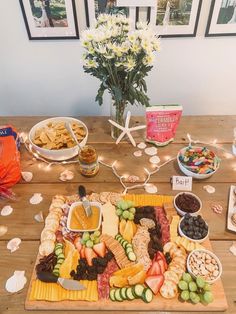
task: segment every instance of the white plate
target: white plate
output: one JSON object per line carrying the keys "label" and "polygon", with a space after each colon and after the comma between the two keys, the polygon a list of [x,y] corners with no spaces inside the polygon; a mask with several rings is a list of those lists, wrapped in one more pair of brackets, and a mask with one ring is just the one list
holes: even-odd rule
{"label": "white plate", "polygon": [[233,213],[236,213],[236,193],[235,195],[234,191],[236,188],[236,186],[232,185],[231,184],[229,195],[228,211],[227,218],[227,229],[231,231],[236,232],[236,226],[233,225],[231,221],[231,217]]}

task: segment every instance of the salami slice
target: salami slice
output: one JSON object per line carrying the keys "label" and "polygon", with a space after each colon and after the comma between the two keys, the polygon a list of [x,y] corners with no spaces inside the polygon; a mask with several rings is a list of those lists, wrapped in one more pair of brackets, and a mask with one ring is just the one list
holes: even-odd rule
{"label": "salami slice", "polygon": [[98,291],[99,299],[108,299],[109,297],[109,290],[110,292],[109,285],[109,280],[112,274],[120,268],[118,266],[114,259],[110,260],[112,261],[109,261],[105,270],[102,274],[98,274],[97,280],[98,284]]}
{"label": "salami slice", "polygon": [[169,221],[168,221],[165,210],[161,207],[155,207],[156,220],[158,221],[161,226],[161,240],[163,245],[168,242],[170,241]]}

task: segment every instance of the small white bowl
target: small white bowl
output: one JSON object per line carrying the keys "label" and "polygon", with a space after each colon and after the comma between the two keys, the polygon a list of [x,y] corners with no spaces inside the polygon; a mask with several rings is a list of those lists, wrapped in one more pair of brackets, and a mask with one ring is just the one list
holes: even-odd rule
{"label": "small white bowl", "polygon": [[100,211],[98,225],[95,229],[84,230],[74,229],[70,228],[70,221],[71,223],[73,209],[77,206],[81,206],[82,204],[82,202],[78,201],[80,202],[75,202],[71,204],[68,215],[67,224],[67,229],[74,232],[92,232],[98,230],[100,228],[102,217],[102,213],[101,204],[97,202],[90,202],[90,206],[94,206],[99,208]]}
{"label": "small white bowl", "polygon": [[80,124],[85,128],[86,134],[84,138],[80,143],[81,147],[85,146],[87,141],[88,135],[88,130],[86,125],[81,121],[77,119],[69,117],[53,117],[55,118],[50,118],[42,121],[38,123],[32,127],[29,133],[29,141],[35,151],[43,157],[50,160],[61,161],[70,159],[74,157],[78,154],[78,147],[76,144],[74,147],[55,150],[55,149],[50,150],[48,149],[42,148],[33,143],[33,141],[36,130],[45,126],[49,123],[58,121],[65,122],[74,122]]}
{"label": "small white bowl", "polygon": [[180,209],[176,204],[176,200],[179,195],[186,194],[191,195],[196,198],[199,202],[200,206],[199,210],[193,213],[188,213],[191,214],[193,216],[198,215],[202,208],[202,202],[200,198],[196,195],[190,192],[181,192],[177,194],[174,198],[174,206],[176,210],[180,216],[183,216],[189,212],[186,212]]}
{"label": "small white bowl", "polygon": [[[189,170],[183,165],[179,159],[179,156],[185,152],[189,147],[188,146],[183,148],[178,152],[177,157],[177,159],[178,165],[181,171],[186,175],[192,177],[196,179],[205,179],[211,177],[219,168],[220,162],[218,162],[217,168],[213,172],[206,174],[201,174],[195,173]],[[202,148],[204,147],[193,147],[191,148],[196,149]]]}
{"label": "small white bowl", "polygon": [[206,280],[204,279],[207,283],[212,284],[220,278],[222,274],[222,265],[218,257],[212,252],[208,250],[202,249],[195,249],[197,250],[193,250],[188,256],[187,261],[187,269],[189,273],[190,273],[192,277],[196,278],[196,276],[192,271],[192,269],[190,265],[190,259],[193,253],[196,252],[203,252],[208,254],[215,259],[218,265],[219,269],[219,275],[213,280]]}
{"label": "small white bowl", "polygon": [[184,217],[182,217],[179,222],[178,227],[178,231],[180,235],[180,236],[184,237],[189,240],[197,243],[201,243],[205,241],[209,236],[209,225],[206,223],[208,227],[208,232],[206,236],[202,239],[193,239],[184,234],[184,233],[181,228],[180,226],[182,221],[183,221]]}

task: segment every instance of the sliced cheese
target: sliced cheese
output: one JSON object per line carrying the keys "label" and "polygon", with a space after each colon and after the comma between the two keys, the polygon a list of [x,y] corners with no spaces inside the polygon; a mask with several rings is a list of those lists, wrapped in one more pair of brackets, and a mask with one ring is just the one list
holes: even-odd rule
{"label": "sliced cheese", "polygon": [[108,202],[102,206],[102,214],[103,218],[102,227],[102,234],[106,234],[111,236],[114,237],[118,233],[118,229],[119,219],[117,215],[116,214],[116,208],[109,202]]}

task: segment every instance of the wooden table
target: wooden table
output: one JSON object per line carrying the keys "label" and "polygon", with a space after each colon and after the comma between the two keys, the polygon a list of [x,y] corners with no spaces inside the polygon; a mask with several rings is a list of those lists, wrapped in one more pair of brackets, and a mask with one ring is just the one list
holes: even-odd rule
{"label": "wooden table", "polygon": [[[44,163],[32,160],[32,156],[21,146],[21,162],[23,171],[32,171],[34,176],[30,183],[20,182],[13,189],[17,196],[17,202],[1,201],[0,208],[7,204],[11,204],[14,209],[13,213],[7,217],[0,216],[0,224],[8,225],[8,233],[0,239],[0,313],[28,313],[23,309],[28,285],[16,295],[8,294],[4,288],[6,280],[13,274],[14,270],[25,270],[29,282],[38,249],[40,234],[43,227],[43,223],[37,223],[33,216],[41,210],[46,215],[53,195],[58,194],[70,195],[77,191],[78,183],[84,183],[89,191],[111,191],[122,192],[122,188],[117,179],[108,168],[101,167],[99,174],[95,178],[86,179],[79,174],[76,165],[56,165],[47,170]],[[219,171],[209,179],[204,181],[194,181],[193,190],[203,201],[203,214],[210,226],[210,236],[214,251],[219,257],[223,265],[223,274],[222,278],[229,307],[227,313],[236,313],[236,257],[229,252],[229,248],[236,239],[236,234],[226,230],[226,218],[229,186],[236,183],[236,158],[226,158],[225,153],[217,151],[222,160]],[[174,157],[180,148],[188,142],[185,134],[190,133],[194,139],[198,139],[205,142],[209,142],[216,139],[220,146],[230,150],[232,145],[233,129],[236,125],[236,116],[194,116],[182,118],[174,143],[159,149],[158,154],[163,161],[168,156]],[[144,167],[151,169],[147,156],[137,158],[132,155],[135,150],[129,143],[122,143],[117,146],[110,136],[110,127],[107,121],[107,117],[79,117],[85,122],[89,129],[89,143],[93,144],[108,164],[117,159],[117,169],[119,173],[134,174],[139,176],[141,181],[145,178]],[[157,185],[159,193],[174,195],[170,183],[170,176],[181,174],[175,161],[164,167],[150,179]],[[19,132],[28,132],[33,125],[46,117],[0,117],[0,125],[11,124],[15,126]],[[7,241],[14,237],[19,237],[23,240],[20,249],[10,254],[6,247]],[[64,183],[59,180],[59,175],[65,168],[73,170],[76,177],[70,182]],[[29,200],[33,193],[42,193],[44,200],[38,205],[30,205]],[[224,210],[222,215],[214,214],[210,208],[213,202],[221,204]],[[216,189],[215,194],[208,194],[202,187],[207,184],[212,184]],[[134,133],[137,142],[144,140],[144,132]],[[143,122],[143,118],[137,117],[132,120],[133,124]],[[133,191],[133,193],[144,193],[142,189]]]}

